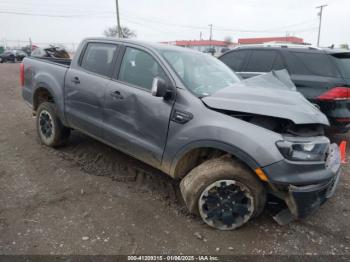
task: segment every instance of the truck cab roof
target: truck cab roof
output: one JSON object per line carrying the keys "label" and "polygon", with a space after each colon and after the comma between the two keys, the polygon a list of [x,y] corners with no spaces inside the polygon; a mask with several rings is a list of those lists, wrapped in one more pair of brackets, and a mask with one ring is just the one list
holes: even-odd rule
{"label": "truck cab roof", "polygon": [[201,53],[198,51],[186,48],[176,46],[160,43],[145,41],[130,39],[121,38],[103,37],[88,37],[83,40],[83,42],[99,41],[104,42],[108,42],[121,43],[137,45],[151,49],[160,50],[175,50],[185,52],[192,52]]}

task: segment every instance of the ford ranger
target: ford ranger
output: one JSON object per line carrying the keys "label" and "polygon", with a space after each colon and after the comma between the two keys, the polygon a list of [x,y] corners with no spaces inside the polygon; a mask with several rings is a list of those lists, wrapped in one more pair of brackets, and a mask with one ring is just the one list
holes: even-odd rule
{"label": "ford ranger", "polygon": [[236,229],[263,211],[268,195],[272,195],[285,202],[286,208],[275,216],[277,222],[284,223],[293,219],[304,218],[331,197],[337,186],[341,170],[340,153],[337,144],[331,144],[323,129],[330,124],[325,115],[298,92],[285,71],[277,71],[246,80],[242,80],[222,62],[206,54],[178,47],[121,39],[91,38],[83,40],[72,60],[28,57],[22,63],[20,72],[23,98],[31,107],[35,116],[38,135],[42,143],[51,147],[61,146],[66,142],[72,129],[78,130],[158,169],[175,179],[181,180],[180,188],[184,201],[190,212],[197,214],[210,226],[223,230]]}

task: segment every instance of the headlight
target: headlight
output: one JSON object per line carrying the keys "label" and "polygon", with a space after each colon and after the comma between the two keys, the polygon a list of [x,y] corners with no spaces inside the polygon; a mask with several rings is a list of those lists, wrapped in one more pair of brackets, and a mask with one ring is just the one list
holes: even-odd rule
{"label": "headlight", "polygon": [[330,143],[299,142],[281,141],[277,141],[276,144],[279,150],[285,158],[290,160],[297,161],[321,161],[325,160],[326,154],[328,150],[329,144]]}

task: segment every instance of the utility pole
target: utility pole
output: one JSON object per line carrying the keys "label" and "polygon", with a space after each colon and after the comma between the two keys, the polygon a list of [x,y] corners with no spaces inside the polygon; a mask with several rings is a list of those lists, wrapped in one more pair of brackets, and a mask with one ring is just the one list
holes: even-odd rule
{"label": "utility pole", "polygon": [[117,24],[118,36],[119,38],[123,38],[123,36],[120,24],[119,8],[119,5],[118,0],[116,0],[116,10]]}
{"label": "utility pole", "polygon": [[289,33],[290,32],[286,31],[285,40],[286,44],[288,41]]}
{"label": "utility pole", "polygon": [[209,24],[210,30],[210,34],[209,39],[211,44],[212,38],[212,30],[213,24]]}
{"label": "utility pole", "polygon": [[209,24],[210,30],[210,34],[209,39],[210,43],[210,47],[212,50],[212,30],[213,24]]}
{"label": "utility pole", "polygon": [[30,37],[29,40],[29,47],[30,51],[29,52],[29,56],[31,56],[32,50],[32,41]]}
{"label": "utility pole", "polygon": [[319,24],[318,33],[317,46],[319,46],[320,42],[321,25],[322,19],[323,8],[327,6],[325,3],[325,5],[321,5],[315,8],[319,8],[320,10],[318,14],[319,18]]}

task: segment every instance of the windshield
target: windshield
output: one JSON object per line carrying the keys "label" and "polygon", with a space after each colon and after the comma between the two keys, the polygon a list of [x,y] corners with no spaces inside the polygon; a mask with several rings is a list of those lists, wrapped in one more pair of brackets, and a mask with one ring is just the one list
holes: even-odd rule
{"label": "windshield", "polygon": [[334,54],[332,55],[338,66],[344,78],[350,78],[350,53],[340,53],[338,54]]}
{"label": "windshield", "polygon": [[230,68],[217,59],[209,55],[195,52],[171,50],[159,50],[161,54],[164,58],[172,67],[188,89],[190,89],[193,93],[199,97],[209,96],[219,90],[232,85],[240,80]]}

